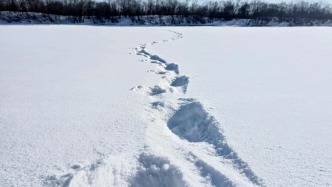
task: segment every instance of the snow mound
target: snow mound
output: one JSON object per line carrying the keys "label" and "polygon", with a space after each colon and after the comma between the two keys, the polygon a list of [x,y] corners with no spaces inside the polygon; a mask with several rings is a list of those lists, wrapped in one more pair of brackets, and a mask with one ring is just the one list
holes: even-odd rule
{"label": "snow mound", "polygon": [[136,170],[137,162],[136,158],[122,155],[118,156],[110,156],[106,158],[99,160],[94,163],[83,166],[77,167],[74,165],[72,166],[73,170],[69,173],[65,174],[61,176],[48,176],[44,181],[45,186],[64,187],[88,187],[111,186],[129,186],[130,176],[132,176]]}

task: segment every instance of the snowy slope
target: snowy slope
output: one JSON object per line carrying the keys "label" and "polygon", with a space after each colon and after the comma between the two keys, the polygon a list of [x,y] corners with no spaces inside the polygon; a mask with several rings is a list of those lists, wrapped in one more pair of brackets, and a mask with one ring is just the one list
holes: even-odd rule
{"label": "snowy slope", "polygon": [[330,34],[332,28],[218,28],[212,27],[198,28],[170,28],[183,34],[184,38],[175,42],[162,45],[153,46],[152,52],[162,56],[169,61],[178,63],[182,73],[190,77],[190,84],[186,95],[200,100],[207,108],[211,108],[211,112],[222,125],[225,131],[225,135],[231,147],[237,151],[240,157],[248,163],[258,176],[262,178],[267,186],[332,186],[332,163],[331,159],[332,149],[332,67],[330,60],[332,38]]}

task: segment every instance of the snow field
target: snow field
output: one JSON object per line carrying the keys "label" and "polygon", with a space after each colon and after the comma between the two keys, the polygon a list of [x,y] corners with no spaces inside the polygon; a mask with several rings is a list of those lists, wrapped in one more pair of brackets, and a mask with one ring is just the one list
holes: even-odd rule
{"label": "snow field", "polygon": [[[0,28],[1,51],[2,55],[0,68],[1,94],[0,100],[1,126],[1,183],[5,186],[184,186],[251,186],[258,185],[262,182],[225,142],[219,123],[207,113],[199,102],[189,98],[184,98],[191,78],[181,74],[178,64],[168,62],[160,56],[149,52],[148,48],[156,44],[160,45],[182,39],[183,34],[158,28],[120,28],[77,26],[5,26]],[[143,85],[132,87],[141,81]],[[145,43],[148,39],[153,43]],[[139,47],[130,49],[134,45]]]}
{"label": "snow field", "polygon": [[175,42],[154,46],[150,51],[159,55],[171,62],[176,61],[181,68],[181,73],[190,77],[190,85],[186,95],[199,100],[205,107],[222,125],[225,136],[229,144],[257,175],[262,178],[267,186],[332,186],[332,179],[331,163],[332,103],[331,77],[332,68],[329,55],[332,51],[331,45],[332,39],[330,35],[331,28],[327,27],[260,28],[208,27],[181,28],[169,28],[175,31],[183,33],[184,38]]}
{"label": "snow field", "polygon": [[[169,63],[158,55],[154,55],[148,52],[147,48],[150,46],[178,40],[182,38],[182,33],[174,33],[176,37],[166,40],[156,41],[146,44],[142,44],[132,53],[143,57],[142,62],[149,62],[157,67],[147,72],[160,77],[158,84],[153,86],[145,85],[136,86],[130,89],[143,97],[147,97],[150,101],[145,104],[143,112],[147,125],[144,149],[140,154],[136,156],[137,161],[129,165],[134,167],[122,167],[122,173],[124,173],[121,178],[124,183],[119,186],[214,186],[251,186],[262,185],[262,181],[254,174],[246,163],[240,159],[237,155],[227,144],[223,137],[220,126],[216,120],[206,112],[201,104],[193,99],[188,98],[182,99],[181,97],[185,95],[189,82],[189,77],[180,74],[178,65],[174,63]],[[111,172],[114,164],[110,163],[105,165],[100,165],[96,168],[83,170],[83,178],[81,171],[69,177],[64,183],[64,185],[71,186],[98,186],[119,185],[119,183],[108,183],[114,180],[114,172]],[[126,162],[123,159],[121,163]]]}
{"label": "snow field", "polygon": [[179,27],[166,29],[162,27],[146,28],[70,26],[0,26],[1,57],[0,62],[0,147],[0,183],[9,186],[130,186],[134,187],[153,186],[290,186],[327,186],[331,184],[331,162],[329,158],[331,151],[331,88],[331,66],[328,62],[328,55],[331,51],[330,28],[251,28]]}
{"label": "snow field", "polygon": [[[158,81],[146,73],[154,65],[146,63],[139,63],[137,56],[129,54],[135,46],[150,40],[159,40],[169,37],[169,33],[163,32],[156,34],[161,29],[136,28],[130,31],[125,27],[118,28],[79,26],[0,26],[0,135],[0,186],[44,186],[48,184],[60,186],[75,173],[88,168],[98,166],[102,163],[110,164],[114,171],[122,168],[111,160],[124,160],[126,164],[131,157],[133,161],[144,147],[145,130],[146,126],[141,114],[143,104],[147,102],[145,98],[138,96],[129,89],[140,80],[153,84]],[[122,186],[126,178],[119,171],[114,176],[117,186]],[[127,171],[136,172],[132,168],[131,164]]]}
{"label": "snow field", "polygon": [[[136,49],[136,54],[144,57],[144,62],[149,62],[157,65],[156,69],[148,72],[157,72],[157,76],[161,76],[161,80],[159,84],[151,87],[149,92],[144,86],[135,86],[132,90],[150,97],[152,103],[146,106],[147,116],[152,116],[147,131],[148,136],[147,152],[159,155],[163,158],[167,158],[176,166],[181,169],[175,173],[181,173],[183,179],[175,184],[168,184],[169,178],[155,178],[159,182],[151,186],[250,186],[263,185],[261,180],[253,172],[245,162],[240,159],[237,155],[227,144],[223,136],[220,124],[204,110],[203,106],[197,101],[191,98],[184,98],[190,81],[188,76],[180,74],[180,70],[177,64],[168,62],[159,56],[149,53],[146,48],[157,44],[168,43],[184,38],[181,33],[174,32],[177,36],[168,40],[164,40],[160,42],[156,41],[146,45],[142,45]],[[145,183],[145,186],[149,186],[153,183]],[[173,180],[178,182],[178,179]]]}

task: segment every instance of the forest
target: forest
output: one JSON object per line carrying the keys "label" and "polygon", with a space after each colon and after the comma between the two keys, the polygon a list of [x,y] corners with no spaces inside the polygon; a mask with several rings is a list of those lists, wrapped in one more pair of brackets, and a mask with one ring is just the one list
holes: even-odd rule
{"label": "forest", "polygon": [[83,0],[0,0],[0,17],[2,12],[33,13],[40,13],[45,15],[60,16],[65,16],[75,18],[76,22],[81,22],[85,19],[108,20],[117,21],[119,17],[129,17],[136,21],[140,21],[143,17],[156,16],[160,17],[165,16],[169,16],[175,19],[185,19],[189,18],[194,21],[203,23],[207,20],[220,20],[224,21],[236,19],[245,19],[267,21],[271,21],[299,23],[306,23],[315,21],[320,22],[324,22],[332,19],[332,12],[331,5],[327,3],[315,2],[311,3],[305,1],[296,3],[270,3],[262,1],[212,1],[204,3],[197,3],[196,1],[164,0],[109,0],[105,1]]}

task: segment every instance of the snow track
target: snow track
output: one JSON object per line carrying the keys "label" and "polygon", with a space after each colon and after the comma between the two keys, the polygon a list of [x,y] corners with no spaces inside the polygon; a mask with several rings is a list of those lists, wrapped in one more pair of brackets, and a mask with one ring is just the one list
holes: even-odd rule
{"label": "snow track", "polygon": [[151,102],[146,104],[142,115],[147,116],[146,144],[140,153],[131,156],[125,155],[111,156],[103,159],[93,164],[86,166],[73,165],[71,172],[62,176],[50,176],[46,178],[45,184],[49,186],[110,186],[153,187],[212,186],[220,187],[223,186],[264,186],[262,180],[255,175],[246,162],[241,159],[232,148],[228,146],[222,131],[221,124],[210,114],[205,110],[203,104],[192,98],[186,98],[185,96],[190,80],[189,76],[180,74],[179,64],[168,61],[157,55],[148,52],[147,47],[154,45],[181,39],[184,36],[180,33],[171,31],[176,36],[168,40],[157,41],[147,44],[143,44],[136,48],[132,54],[144,57],[143,62],[147,62],[155,64],[156,69],[148,71],[160,77],[159,85],[141,85],[131,88],[131,90],[149,98]]}
{"label": "snow track", "polygon": [[[262,180],[258,178],[250,168],[228,145],[221,129],[221,126],[215,118],[206,111],[201,103],[191,98],[184,99],[190,80],[188,76],[180,74],[179,64],[174,63],[170,63],[158,55],[151,54],[147,51],[147,47],[156,44],[178,40],[184,36],[180,33],[169,31],[177,35],[169,40],[164,40],[160,42],[155,41],[149,44],[145,44],[135,49],[135,54],[145,57],[144,62],[149,62],[157,65],[158,69],[149,71],[161,76],[161,80],[159,84],[151,87],[149,91],[143,91],[145,86],[139,86],[132,89],[141,93],[144,93],[152,99],[151,104],[146,106],[146,115],[151,116],[151,122],[147,131],[149,142],[145,151],[164,158],[168,158],[169,162],[173,164],[172,168],[179,168],[171,173],[175,171],[184,179],[174,179],[174,181],[182,181],[175,184],[168,184],[163,181],[164,176],[157,174],[152,174],[153,178],[160,177],[153,184],[144,186],[245,186],[263,186]],[[140,184],[139,178],[135,181]],[[141,180],[146,180],[142,177]],[[196,180],[191,179],[196,177]]]}
{"label": "snow track", "polygon": [[135,175],[134,179],[131,182],[131,187],[137,187],[158,186],[165,186],[180,187],[185,186],[185,182],[183,181],[182,174],[177,168],[170,164],[168,160],[143,153],[144,154],[141,154],[139,158],[140,168]]}

